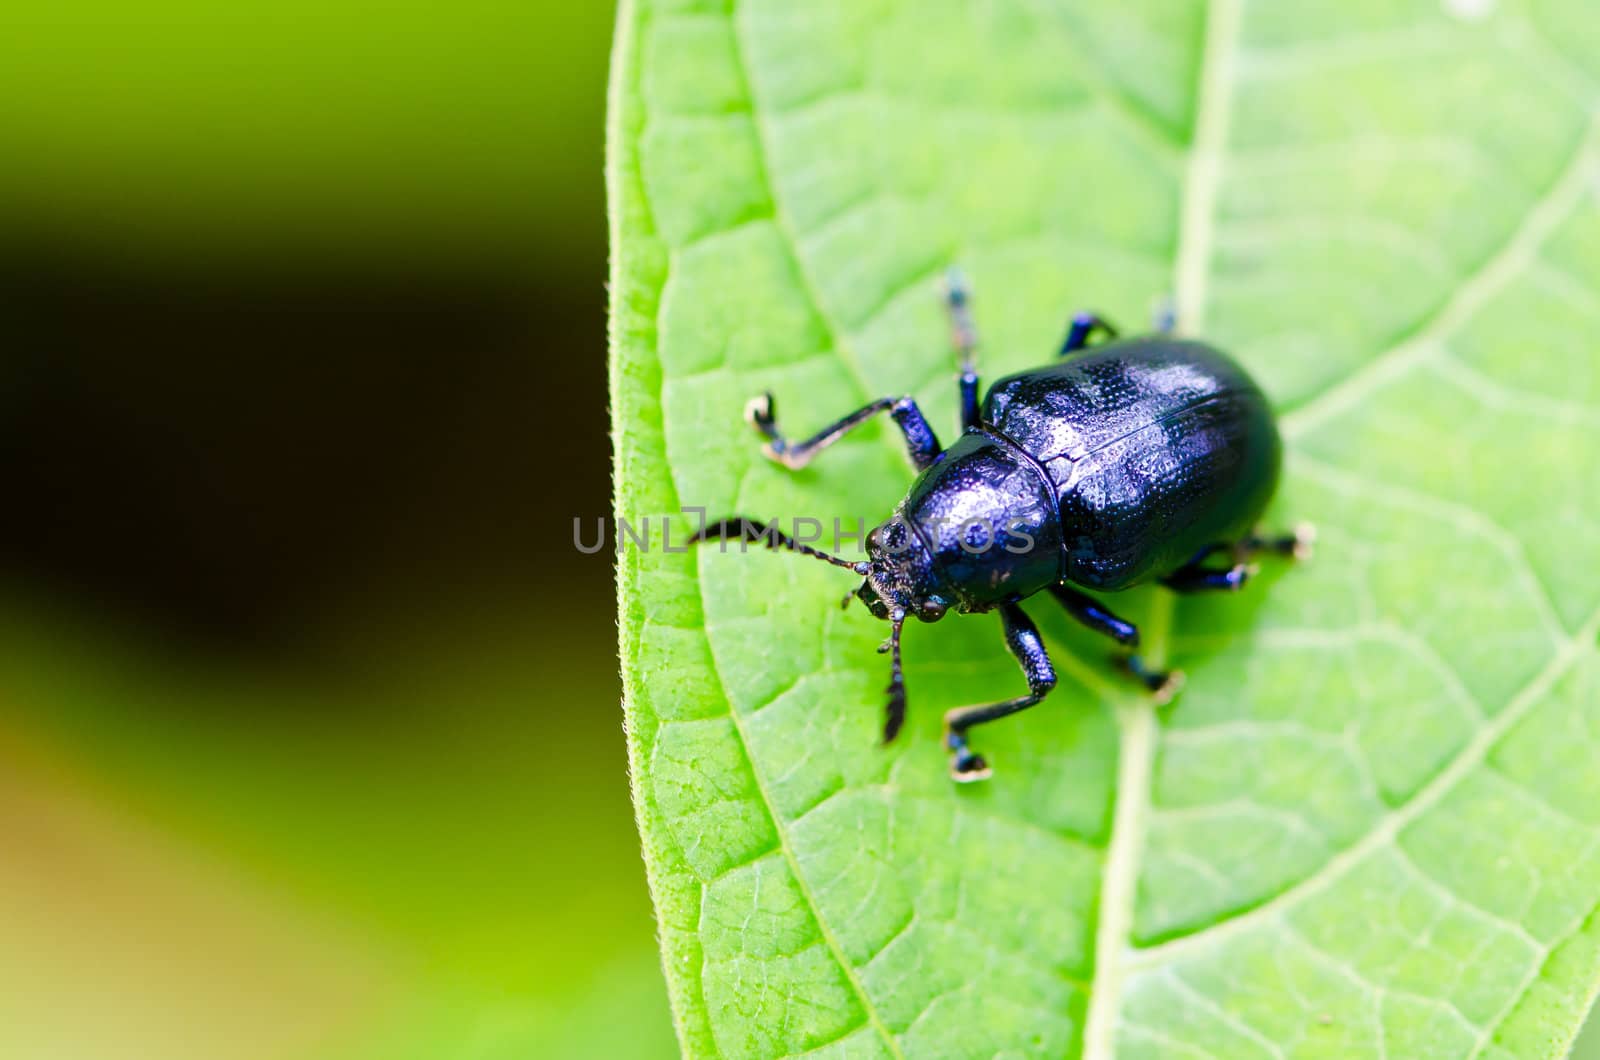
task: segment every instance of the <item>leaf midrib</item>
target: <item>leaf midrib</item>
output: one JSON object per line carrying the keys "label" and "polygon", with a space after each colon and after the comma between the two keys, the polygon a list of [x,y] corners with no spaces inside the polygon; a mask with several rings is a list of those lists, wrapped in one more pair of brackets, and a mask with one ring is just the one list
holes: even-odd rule
{"label": "leaf midrib", "polygon": [[[1097,910],[1095,966],[1080,1053],[1089,1060],[1113,1057],[1129,948],[1152,789],[1151,776],[1158,734],[1155,706],[1145,700],[1118,710],[1119,756],[1112,829]],[[1182,185],[1173,297],[1180,327],[1189,334],[1203,333],[1214,239],[1216,207],[1242,12],[1242,0],[1213,0],[1208,4],[1196,92],[1192,139]],[[1175,605],[1171,592],[1157,591],[1144,645],[1153,666],[1165,666]]]}

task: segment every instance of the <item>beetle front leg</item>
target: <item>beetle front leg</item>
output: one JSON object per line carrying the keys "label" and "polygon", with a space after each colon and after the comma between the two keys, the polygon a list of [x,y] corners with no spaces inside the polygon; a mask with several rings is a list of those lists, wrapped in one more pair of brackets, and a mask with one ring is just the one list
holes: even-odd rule
{"label": "beetle front leg", "polygon": [[[1064,584],[1050,586],[1050,591],[1074,619],[1093,631],[1109,637],[1126,648],[1137,649],[1139,645],[1139,631],[1135,625],[1117,616],[1091,597]],[[1137,652],[1118,658],[1118,664],[1145,685],[1159,705],[1169,702],[1183,684],[1184,676],[1180,670],[1162,671],[1148,669]]]}
{"label": "beetle front leg", "polygon": [[802,469],[821,451],[880,412],[888,411],[904,435],[909,456],[919,472],[931,466],[943,452],[939,441],[915,402],[909,397],[888,397],[879,399],[851,413],[807,440],[797,443],[790,442],[780,433],[775,420],[775,402],[771,393],[766,393],[747,402],[745,413],[746,420],[767,439],[762,451],[769,458],[793,470]]}
{"label": "beetle front leg", "polygon": [[1056,685],[1056,674],[1035,625],[1016,604],[1007,604],[1000,607],[1007,646],[1022,668],[1029,686],[1029,694],[998,703],[954,709],[944,716],[946,746],[952,754],[950,767],[952,778],[959,782],[970,782],[988,778],[992,772],[985,759],[971,750],[965,735],[971,727],[1022,711],[1040,702]]}

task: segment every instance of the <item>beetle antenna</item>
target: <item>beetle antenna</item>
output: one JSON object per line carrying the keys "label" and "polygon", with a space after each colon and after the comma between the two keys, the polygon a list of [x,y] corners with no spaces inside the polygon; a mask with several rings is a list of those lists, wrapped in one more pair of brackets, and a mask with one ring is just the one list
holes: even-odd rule
{"label": "beetle antenna", "polygon": [[865,576],[870,570],[868,563],[850,561],[798,542],[765,523],[742,516],[729,516],[706,524],[688,538],[691,544],[714,540],[761,541],[769,550],[781,548],[814,557]]}
{"label": "beetle antenna", "polygon": [[893,741],[903,725],[906,713],[906,695],[901,658],[900,641],[905,615],[904,610],[896,609],[891,615],[892,628],[888,646],[891,657],[891,673],[890,682],[886,690],[888,694],[883,741],[886,745]]}

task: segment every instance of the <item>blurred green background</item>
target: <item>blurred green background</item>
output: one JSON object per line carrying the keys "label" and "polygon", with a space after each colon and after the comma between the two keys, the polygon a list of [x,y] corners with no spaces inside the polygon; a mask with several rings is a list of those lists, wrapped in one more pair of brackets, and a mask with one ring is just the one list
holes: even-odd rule
{"label": "blurred green background", "polygon": [[652,1056],[675,1053],[626,785],[609,556],[574,552],[571,520],[609,511],[604,322],[603,110],[612,13],[607,5],[539,3],[95,2],[11,9],[0,45],[0,305],[7,332],[0,371],[0,815],[0,1056],[154,1058]]}

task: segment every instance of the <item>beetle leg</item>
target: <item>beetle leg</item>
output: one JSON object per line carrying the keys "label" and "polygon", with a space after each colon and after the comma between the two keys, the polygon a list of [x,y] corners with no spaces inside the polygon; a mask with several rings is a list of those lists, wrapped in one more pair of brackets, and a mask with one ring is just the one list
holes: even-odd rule
{"label": "beetle leg", "polygon": [[1182,688],[1185,682],[1185,674],[1179,670],[1160,671],[1148,669],[1138,654],[1133,654],[1118,659],[1119,665],[1143,684],[1151,692],[1155,705],[1160,706],[1167,704]]}
{"label": "beetle leg", "polygon": [[[1162,580],[1163,584],[1177,592],[1186,593],[1209,591],[1237,591],[1256,571],[1256,567],[1245,562],[1254,555],[1265,552],[1301,560],[1309,559],[1315,538],[1315,529],[1310,523],[1300,523],[1291,534],[1265,536],[1255,533],[1232,545],[1212,544],[1202,549],[1184,566]],[[1201,563],[1220,552],[1229,554],[1235,562],[1227,569],[1205,568]]]}
{"label": "beetle leg", "polygon": [[1315,526],[1307,521],[1296,525],[1290,533],[1267,537],[1253,533],[1233,549],[1237,559],[1243,559],[1257,552],[1266,551],[1303,561],[1310,558],[1316,538]]}
{"label": "beetle leg", "polygon": [[762,451],[769,458],[793,470],[802,469],[821,451],[880,412],[888,411],[904,435],[910,459],[919,471],[931,466],[943,452],[939,441],[915,402],[909,397],[888,397],[879,399],[851,413],[803,442],[795,443],[786,439],[776,425],[775,402],[771,393],[764,393],[748,402],[745,411],[746,420],[767,439]]}
{"label": "beetle leg", "polygon": [[977,344],[977,334],[970,310],[970,290],[960,269],[952,266],[946,273],[943,285],[943,297],[950,325],[952,344],[960,358],[959,397],[962,431],[968,430],[979,423],[979,405],[978,398],[979,378],[976,371],[974,355]]}
{"label": "beetle leg", "polygon": [[971,750],[965,736],[969,728],[1033,707],[1055,687],[1056,675],[1035,625],[1016,604],[1007,604],[1000,607],[1007,646],[1022,668],[1029,686],[1029,694],[994,704],[965,707],[949,711],[944,715],[945,742],[952,755],[950,767],[952,778],[960,783],[986,779],[992,771],[985,759]]}
{"label": "beetle leg", "polygon": [[[1256,571],[1256,566],[1246,563],[1252,556],[1265,552],[1301,560],[1309,559],[1315,539],[1315,529],[1310,523],[1301,523],[1289,534],[1266,536],[1254,533],[1233,544],[1214,543],[1200,550],[1185,565],[1162,580],[1164,585],[1180,593],[1211,591],[1237,591]],[[1225,553],[1233,559],[1232,565],[1226,569],[1208,568],[1201,566],[1208,558]]]}
{"label": "beetle leg", "polygon": [[[1065,584],[1058,584],[1050,587],[1051,592],[1073,618],[1088,628],[1111,638],[1124,647],[1135,649],[1139,643],[1139,631],[1135,625],[1115,615],[1093,598]],[[1154,694],[1158,705],[1168,702],[1182,686],[1184,677],[1181,671],[1158,671],[1147,668],[1137,653],[1117,657],[1117,664],[1139,680]]]}
{"label": "beetle leg", "polygon": [[1176,327],[1176,307],[1174,299],[1169,295],[1164,295],[1157,300],[1152,310],[1151,319],[1151,325],[1154,332],[1159,335],[1170,336],[1174,334]]}
{"label": "beetle leg", "polygon": [[1072,319],[1058,356],[1064,358],[1087,347],[1091,336],[1098,331],[1111,340],[1119,335],[1118,329],[1095,313],[1086,311],[1075,313]]}
{"label": "beetle leg", "polygon": [[1050,591],[1073,618],[1090,629],[1113,639],[1125,647],[1136,648],[1139,642],[1139,632],[1136,626],[1112,613],[1097,601],[1085,594],[1064,584],[1050,585]]}
{"label": "beetle leg", "polygon": [[1201,549],[1184,564],[1184,568],[1195,568],[1211,557],[1226,552],[1237,562],[1241,562],[1249,557],[1256,549],[1255,541],[1260,540],[1252,536],[1241,542],[1232,544],[1219,542],[1208,545]]}
{"label": "beetle leg", "polygon": [[1162,584],[1175,592],[1186,594],[1211,591],[1238,591],[1258,569],[1254,564],[1237,563],[1227,569],[1221,570],[1204,568],[1194,565],[1186,566],[1161,579]]}

